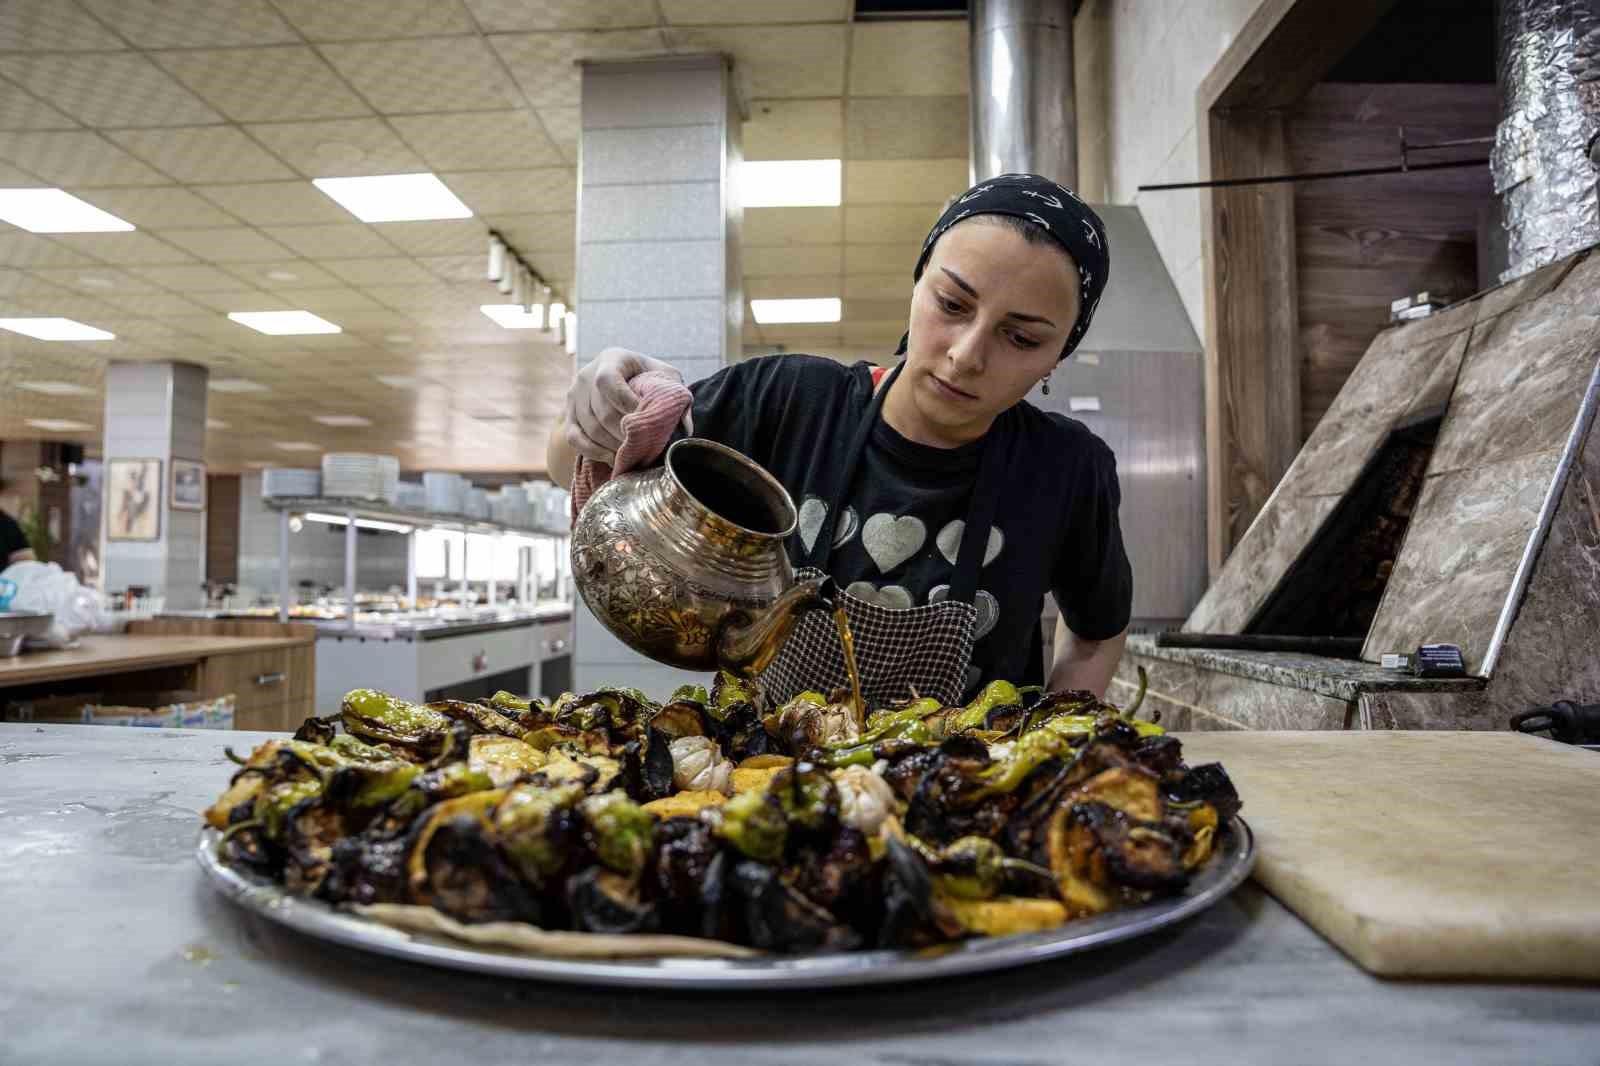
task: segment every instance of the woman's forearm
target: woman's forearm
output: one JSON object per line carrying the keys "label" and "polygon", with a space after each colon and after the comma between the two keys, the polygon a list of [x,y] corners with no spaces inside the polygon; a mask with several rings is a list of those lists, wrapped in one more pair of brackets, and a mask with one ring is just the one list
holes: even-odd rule
{"label": "woman's forearm", "polygon": [[1055,691],[1072,689],[1089,691],[1102,698],[1120,660],[1126,639],[1126,631],[1106,640],[1087,640],[1074,634],[1063,619],[1058,619],[1054,641],[1054,653],[1048,689]]}
{"label": "woman's forearm", "polygon": [[549,436],[546,454],[548,477],[564,489],[570,490],[575,466],[576,454],[567,440],[565,416],[558,416]]}

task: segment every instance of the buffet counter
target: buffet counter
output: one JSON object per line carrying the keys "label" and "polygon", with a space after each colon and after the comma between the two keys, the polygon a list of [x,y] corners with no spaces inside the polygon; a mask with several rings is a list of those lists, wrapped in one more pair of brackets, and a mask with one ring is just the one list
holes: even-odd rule
{"label": "buffet counter", "polygon": [[551,1063],[759,1062],[769,1064],[937,1063],[1028,1066],[1111,1057],[1130,1062],[1229,1063],[1592,1063],[1600,1035],[1600,988],[1550,983],[1386,980],[1370,976],[1251,882],[1197,918],[1157,935],[1068,959],[985,976],[883,988],[781,995],[675,994],[588,989],[431,969],[318,943],[247,915],[207,887],[193,857],[201,815],[233,770],[221,747],[247,751],[268,734],[0,725],[0,813],[11,934],[0,947],[0,1060],[35,1063],[259,1064],[534,1060]]}

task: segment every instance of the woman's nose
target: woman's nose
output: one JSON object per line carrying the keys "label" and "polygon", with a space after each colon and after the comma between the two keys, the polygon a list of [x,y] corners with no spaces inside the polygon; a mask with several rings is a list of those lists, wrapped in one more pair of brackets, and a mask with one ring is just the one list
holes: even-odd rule
{"label": "woman's nose", "polygon": [[962,330],[948,351],[948,356],[952,364],[960,371],[971,374],[981,373],[984,366],[984,348],[985,340],[982,330],[973,325]]}

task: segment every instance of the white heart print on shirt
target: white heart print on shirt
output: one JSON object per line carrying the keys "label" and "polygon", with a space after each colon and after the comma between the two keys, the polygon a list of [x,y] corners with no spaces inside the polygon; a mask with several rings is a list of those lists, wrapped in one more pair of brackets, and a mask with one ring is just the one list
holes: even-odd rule
{"label": "white heart print on shirt", "polygon": [[[959,519],[947,523],[939,532],[935,540],[936,545],[942,556],[952,565],[956,564],[966,521]],[[1004,535],[998,527],[991,526],[982,565],[987,566],[1002,552],[1004,543]]]}
{"label": "white heart print on shirt", "polygon": [[845,592],[859,599],[893,610],[906,610],[914,606],[914,600],[909,590],[897,585],[888,585],[880,589],[865,581],[857,581],[846,587]]}
{"label": "white heart print on shirt", "polygon": [[885,512],[868,517],[862,528],[862,545],[881,573],[886,573],[914,556],[926,542],[926,526],[921,520],[911,516],[896,517]]}
{"label": "white heart print on shirt", "polygon": [[[980,639],[989,633],[997,625],[999,609],[997,599],[986,590],[978,590],[974,598],[974,604],[977,614],[974,631],[974,639]],[[927,599],[931,605],[948,599],[950,586],[946,583],[931,588]]]}
{"label": "white heart print on shirt", "polygon": [[[802,543],[808,554],[812,551],[827,514],[828,507],[819,497],[807,496],[802,503],[798,515],[798,529]],[[847,506],[838,521],[832,547],[837,548],[846,543],[856,532],[859,520],[854,509]]]}

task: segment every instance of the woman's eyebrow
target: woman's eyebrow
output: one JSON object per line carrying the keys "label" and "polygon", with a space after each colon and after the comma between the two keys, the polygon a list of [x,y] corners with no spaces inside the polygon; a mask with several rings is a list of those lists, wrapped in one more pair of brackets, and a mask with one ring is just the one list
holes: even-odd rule
{"label": "woman's eyebrow", "polygon": [[[1028,322],[1038,322],[1056,328],[1055,323],[1051,320],[1043,316],[1033,315],[1015,311],[1006,312],[1006,317]],[[946,274],[962,289],[974,299],[979,299],[979,294],[968,282],[953,271],[946,267],[940,269]]]}

